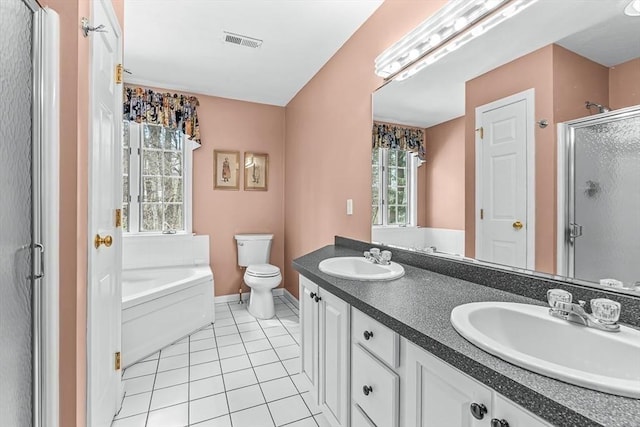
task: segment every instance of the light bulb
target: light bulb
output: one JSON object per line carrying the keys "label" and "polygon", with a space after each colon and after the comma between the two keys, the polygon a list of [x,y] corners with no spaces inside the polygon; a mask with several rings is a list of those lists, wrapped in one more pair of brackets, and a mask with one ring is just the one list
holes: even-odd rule
{"label": "light bulb", "polygon": [[481,26],[483,25],[478,25],[471,30],[471,35],[472,33],[473,37],[477,37],[483,34],[484,30],[485,29]]}
{"label": "light bulb", "polygon": [[457,19],[456,20],[453,26],[455,30],[455,31],[459,31],[463,29],[467,25],[468,21],[466,17],[461,17]]}
{"label": "light bulb", "polygon": [[429,42],[432,47],[437,46],[441,41],[442,40],[440,34],[436,33],[430,36],[432,37],[429,38]]}
{"label": "light bulb", "polygon": [[503,1],[500,0],[486,0],[484,3],[486,9],[491,10],[493,9]]}
{"label": "light bulb", "polygon": [[393,73],[397,71],[401,68],[401,64],[397,61],[393,61],[389,66],[389,69],[391,73]]}
{"label": "light bulb", "polygon": [[414,48],[409,51],[408,56],[409,61],[412,61],[418,58],[420,53],[419,53],[418,49]]}
{"label": "light bulb", "polygon": [[515,14],[517,8],[516,5],[512,5],[508,7],[503,11],[503,16],[508,17],[510,17]]}

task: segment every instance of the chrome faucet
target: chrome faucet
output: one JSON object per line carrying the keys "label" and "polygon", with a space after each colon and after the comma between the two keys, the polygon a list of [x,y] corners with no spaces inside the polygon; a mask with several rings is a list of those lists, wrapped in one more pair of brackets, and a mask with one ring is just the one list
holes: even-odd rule
{"label": "chrome faucet", "polygon": [[381,252],[379,248],[373,248],[368,251],[364,251],[364,257],[368,260],[375,264],[386,265],[391,265],[392,252],[386,250]]}
{"label": "chrome faucet", "polygon": [[621,311],[621,305],[617,302],[604,298],[592,299],[590,303],[592,314],[587,313],[585,309],[585,301],[578,301],[578,304],[572,303],[572,294],[566,291],[559,289],[552,289],[547,292],[547,299],[550,306],[549,315],[575,323],[605,331],[612,332],[616,332],[620,330],[620,326],[617,322]]}

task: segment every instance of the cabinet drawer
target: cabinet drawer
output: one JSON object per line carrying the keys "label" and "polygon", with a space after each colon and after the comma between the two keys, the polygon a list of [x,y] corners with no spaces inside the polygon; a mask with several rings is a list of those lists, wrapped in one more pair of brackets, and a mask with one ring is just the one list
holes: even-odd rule
{"label": "cabinet drawer", "polygon": [[379,361],[358,344],[353,344],[352,349],[352,400],[361,407],[370,420],[378,426],[389,427],[397,427],[399,422],[399,376]]}
{"label": "cabinet drawer", "polygon": [[367,416],[363,411],[357,404],[352,404],[352,408],[351,427],[376,427]]}
{"label": "cabinet drawer", "polygon": [[352,341],[361,345],[384,362],[393,368],[397,368],[399,361],[399,338],[398,334],[375,320],[356,309],[352,307]]}

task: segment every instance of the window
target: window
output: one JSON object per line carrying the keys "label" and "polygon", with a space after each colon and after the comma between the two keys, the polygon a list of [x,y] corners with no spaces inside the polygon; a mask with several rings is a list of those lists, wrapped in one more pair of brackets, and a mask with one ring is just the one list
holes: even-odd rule
{"label": "window", "polygon": [[191,154],[190,143],[181,131],[151,124],[141,124],[125,121],[123,129],[123,231],[133,233],[156,233],[191,232]]}
{"label": "window", "polygon": [[413,155],[405,151],[381,148],[372,150],[372,224],[380,226],[399,226],[416,225],[416,173],[417,163]]}

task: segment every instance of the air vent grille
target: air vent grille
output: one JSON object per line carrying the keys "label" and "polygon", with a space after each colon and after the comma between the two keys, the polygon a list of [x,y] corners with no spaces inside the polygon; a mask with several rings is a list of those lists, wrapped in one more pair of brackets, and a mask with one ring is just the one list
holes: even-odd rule
{"label": "air vent grille", "polygon": [[238,34],[234,33],[226,32],[225,30],[224,34],[224,42],[237,45],[253,48],[258,48],[263,44],[263,40],[258,39]]}

